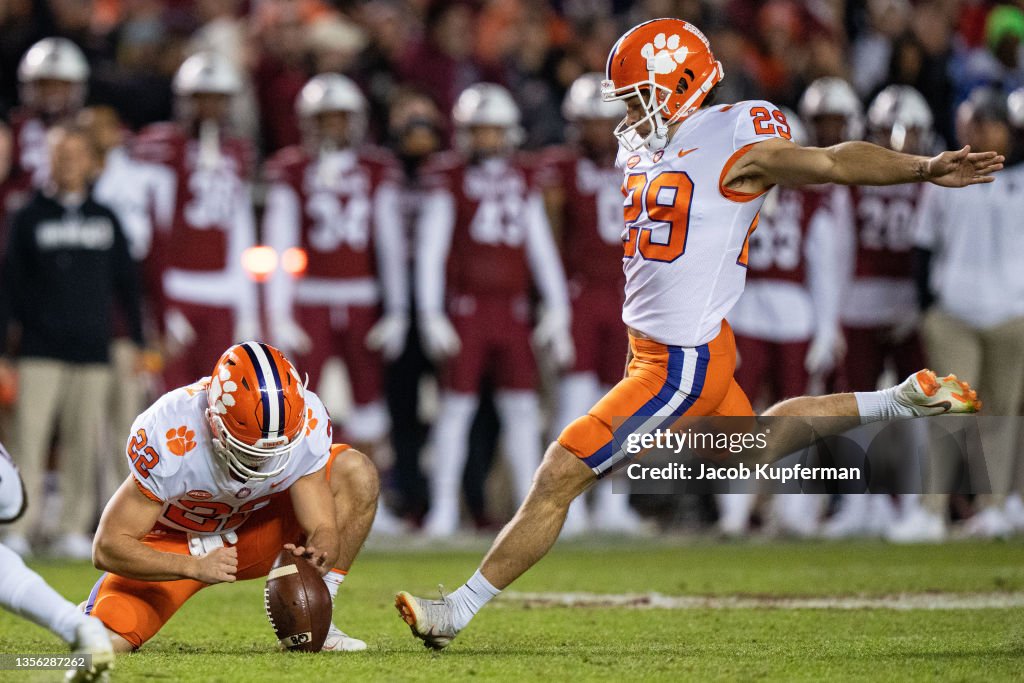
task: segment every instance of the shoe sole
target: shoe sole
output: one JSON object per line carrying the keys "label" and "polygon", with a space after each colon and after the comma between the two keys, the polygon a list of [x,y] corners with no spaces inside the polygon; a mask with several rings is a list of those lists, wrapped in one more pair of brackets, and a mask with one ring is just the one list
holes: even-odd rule
{"label": "shoe sole", "polygon": [[416,626],[418,619],[414,605],[415,598],[410,594],[406,592],[402,592],[396,595],[395,602],[395,606],[404,622],[409,626],[412,633],[415,637],[422,640],[425,647],[436,650],[441,650],[447,647],[448,643],[440,644],[433,641],[419,631]]}

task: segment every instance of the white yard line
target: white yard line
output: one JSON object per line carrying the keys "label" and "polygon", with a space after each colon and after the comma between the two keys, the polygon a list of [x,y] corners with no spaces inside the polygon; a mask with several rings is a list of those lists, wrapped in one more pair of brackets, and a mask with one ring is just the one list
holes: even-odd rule
{"label": "white yard line", "polygon": [[673,596],[656,593],[613,594],[540,592],[536,593],[508,592],[501,595],[499,601],[527,606],[689,610],[696,609],[848,609],[920,610],[1010,609],[1024,607],[1024,592],[960,593],[933,592],[929,593],[907,593],[879,596],[858,596],[844,595],[812,597],[743,596]]}

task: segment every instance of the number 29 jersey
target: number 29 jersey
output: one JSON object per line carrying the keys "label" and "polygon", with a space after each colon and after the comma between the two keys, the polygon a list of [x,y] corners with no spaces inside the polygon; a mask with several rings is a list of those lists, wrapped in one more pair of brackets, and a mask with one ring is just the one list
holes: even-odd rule
{"label": "number 29 jersey", "polygon": [[790,139],[790,129],[782,112],[766,101],[747,101],[732,105],[721,105],[699,110],[685,119],[665,148],[656,152],[643,148],[633,153],[621,147],[615,164],[624,172],[622,191],[624,196],[623,267],[626,277],[623,323],[654,340],[670,346],[696,347],[715,339],[725,317],[742,293],[745,282],[749,236],[757,227],[758,213],[767,193],[742,193],[725,187],[723,181],[731,167],[755,144],[775,137]]}

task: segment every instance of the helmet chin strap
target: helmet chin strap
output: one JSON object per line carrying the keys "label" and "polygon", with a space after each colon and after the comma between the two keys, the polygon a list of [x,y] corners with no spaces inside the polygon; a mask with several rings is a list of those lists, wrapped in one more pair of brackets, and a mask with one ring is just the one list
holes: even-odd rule
{"label": "helmet chin strap", "polygon": [[668,126],[663,120],[660,113],[657,113],[652,122],[653,130],[652,134],[648,137],[645,143],[649,150],[654,151],[659,151],[663,149],[667,146],[669,138],[669,131]]}

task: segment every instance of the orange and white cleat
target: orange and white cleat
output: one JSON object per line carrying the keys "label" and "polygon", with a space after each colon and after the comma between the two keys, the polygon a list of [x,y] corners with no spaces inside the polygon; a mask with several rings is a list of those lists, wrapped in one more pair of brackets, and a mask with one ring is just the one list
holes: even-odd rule
{"label": "orange and white cleat", "polygon": [[442,591],[440,600],[430,600],[416,597],[404,591],[396,595],[395,605],[403,619],[410,628],[414,636],[424,641],[425,646],[432,649],[440,650],[448,646],[460,630],[455,627],[452,607],[450,602]]}
{"label": "orange and white cleat", "polygon": [[966,414],[977,413],[983,405],[968,383],[960,380],[953,374],[938,378],[933,371],[925,369],[913,374],[897,387],[895,400],[918,416],[932,416],[946,414]]}

